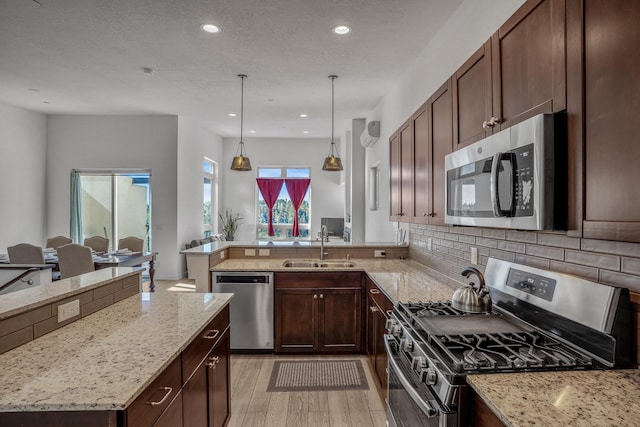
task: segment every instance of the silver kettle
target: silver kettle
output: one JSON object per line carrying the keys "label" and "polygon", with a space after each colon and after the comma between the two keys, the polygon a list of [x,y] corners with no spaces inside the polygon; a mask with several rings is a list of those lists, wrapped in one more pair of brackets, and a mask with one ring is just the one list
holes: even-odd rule
{"label": "silver kettle", "polygon": [[485,283],[483,274],[478,269],[471,267],[469,267],[462,270],[461,275],[467,278],[472,274],[477,276],[479,280],[478,288],[474,289],[474,284],[472,281],[470,284],[460,288],[455,291],[452,297],[451,306],[456,309],[470,313],[480,313],[489,312],[491,309],[491,299]]}

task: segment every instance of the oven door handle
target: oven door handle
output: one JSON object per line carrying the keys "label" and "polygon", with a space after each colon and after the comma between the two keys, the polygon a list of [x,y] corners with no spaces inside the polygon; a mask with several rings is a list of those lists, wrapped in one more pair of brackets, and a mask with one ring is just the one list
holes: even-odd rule
{"label": "oven door handle", "polygon": [[388,360],[397,374],[397,377],[401,384],[414,402],[426,415],[428,418],[432,418],[438,415],[438,411],[430,405],[428,401],[423,400],[415,389],[405,377],[394,357],[392,348],[389,343],[390,339],[385,335],[384,340],[385,347],[388,355]]}

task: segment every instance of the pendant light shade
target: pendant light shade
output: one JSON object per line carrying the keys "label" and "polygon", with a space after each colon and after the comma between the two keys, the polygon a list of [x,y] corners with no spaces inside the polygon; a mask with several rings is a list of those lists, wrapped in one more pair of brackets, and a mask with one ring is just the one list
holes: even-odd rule
{"label": "pendant light shade", "polygon": [[334,128],[334,80],[339,76],[335,75],[330,75],[329,78],[331,79],[332,91],[332,111],[331,142],[330,155],[325,158],[322,169],[326,171],[342,171],[343,169],[342,163],[340,158],[335,155]]}
{"label": "pendant light shade", "polygon": [[237,76],[241,78],[241,111],[240,118],[241,124],[240,135],[240,139],[236,155],[233,159],[231,167],[231,170],[240,171],[252,171],[250,160],[246,155],[243,139],[243,109],[244,95],[243,91],[244,81],[248,75],[240,74]]}

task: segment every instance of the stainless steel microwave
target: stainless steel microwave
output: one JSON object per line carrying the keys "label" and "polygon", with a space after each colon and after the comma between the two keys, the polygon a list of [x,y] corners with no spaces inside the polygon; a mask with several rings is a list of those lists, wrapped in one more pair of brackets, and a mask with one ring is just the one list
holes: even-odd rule
{"label": "stainless steel microwave", "polygon": [[540,114],[445,156],[446,183],[445,194],[446,202],[445,223],[451,224],[532,230],[566,229],[566,114]]}

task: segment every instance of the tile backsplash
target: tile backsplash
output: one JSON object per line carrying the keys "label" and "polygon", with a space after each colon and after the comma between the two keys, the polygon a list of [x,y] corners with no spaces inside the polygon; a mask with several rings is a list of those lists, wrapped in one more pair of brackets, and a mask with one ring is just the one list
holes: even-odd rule
{"label": "tile backsplash", "polygon": [[464,267],[471,266],[471,248],[478,248],[478,267],[483,271],[489,257],[496,258],[544,269],[571,274],[595,281],[628,288],[632,291],[640,292],[640,244],[568,237],[565,232],[541,232],[455,226],[435,226],[411,224],[409,235],[409,257],[454,279],[460,280],[460,272]]}

